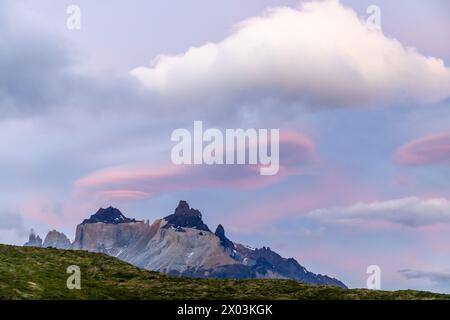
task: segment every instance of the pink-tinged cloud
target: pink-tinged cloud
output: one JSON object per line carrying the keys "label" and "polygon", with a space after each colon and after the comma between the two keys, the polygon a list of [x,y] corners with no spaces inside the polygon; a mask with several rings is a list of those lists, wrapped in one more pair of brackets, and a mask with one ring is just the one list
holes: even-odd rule
{"label": "pink-tinged cloud", "polygon": [[149,197],[151,194],[144,192],[132,190],[112,190],[108,191],[105,191],[100,193],[103,198],[111,200],[115,199],[120,200],[134,200]]}
{"label": "pink-tinged cloud", "polygon": [[280,170],[285,174],[293,173],[296,170],[303,170],[307,164],[316,163],[319,161],[314,142],[309,137],[290,131],[288,132],[282,132],[280,136]]}
{"label": "pink-tinged cloud", "polygon": [[86,196],[100,200],[134,200],[151,197],[163,193],[209,189],[255,189],[276,183],[288,176],[306,174],[311,167],[318,162],[315,145],[308,137],[294,132],[288,132],[280,134],[280,168],[278,174],[270,176],[260,175],[259,165],[175,165],[171,164],[164,166],[127,166],[102,169],[79,179],[75,183],[75,192],[77,196]]}
{"label": "pink-tinged cloud", "polygon": [[415,165],[419,166],[422,165],[445,164],[450,164],[450,133],[442,133],[428,136],[414,140],[400,147],[396,155],[396,161],[401,164],[408,165]]}

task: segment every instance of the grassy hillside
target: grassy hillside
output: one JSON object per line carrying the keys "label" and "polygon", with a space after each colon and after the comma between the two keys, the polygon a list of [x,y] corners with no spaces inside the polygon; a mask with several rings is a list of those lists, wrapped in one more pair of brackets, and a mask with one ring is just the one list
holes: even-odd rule
{"label": "grassy hillside", "polygon": [[[345,289],[323,286],[306,285],[295,281],[281,280],[213,280],[178,278],[170,277],[159,273],[145,271],[106,255],[79,251],[48,249],[28,248],[0,245],[0,299],[449,299],[450,295],[444,295],[415,291],[399,291],[395,292],[373,291],[358,289]],[[71,265],[78,265],[81,269],[81,290],[69,290],[66,286],[67,277],[66,268]]]}

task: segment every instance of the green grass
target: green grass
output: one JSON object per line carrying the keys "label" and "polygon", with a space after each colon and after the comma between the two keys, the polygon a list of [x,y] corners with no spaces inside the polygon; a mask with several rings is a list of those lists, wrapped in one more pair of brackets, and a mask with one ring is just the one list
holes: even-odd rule
{"label": "green grass", "polygon": [[[411,290],[391,292],[360,289],[342,289],[337,287],[308,285],[296,281],[284,280],[231,280],[197,279],[171,277],[160,273],[146,271],[103,254],[66,250],[31,248],[0,245],[0,299],[186,299],[346,299],[449,299],[450,295],[445,295]],[[78,265],[81,270],[81,290],[69,290],[66,286],[67,277],[66,268],[71,265]]]}

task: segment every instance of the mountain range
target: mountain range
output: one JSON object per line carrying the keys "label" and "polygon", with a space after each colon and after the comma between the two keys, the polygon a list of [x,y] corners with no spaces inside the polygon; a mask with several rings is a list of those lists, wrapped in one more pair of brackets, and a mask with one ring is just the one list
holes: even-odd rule
{"label": "mountain range", "polygon": [[96,213],[78,225],[76,229],[75,239],[72,243],[64,234],[54,230],[48,233],[44,241],[32,231],[28,241],[24,246],[77,250],[82,250],[104,253],[144,269],[162,272],[170,275],[195,278],[268,279],[290,279],[297,280],[310,284],[334,285],[339,287],[347,288],[342,282],[326,275],[316,274],[309,271],[293,258],[284,258],[267,247],[256,249],[234,242],[227,238],[224,227],[219,224],[213,233],[203,221],[201,212],[190,207],[186,201],[180,201],[173,214],[157,220],[150,224],[148,220],[144,221],[128,218],[118,209],[111,207],[99,209]]}

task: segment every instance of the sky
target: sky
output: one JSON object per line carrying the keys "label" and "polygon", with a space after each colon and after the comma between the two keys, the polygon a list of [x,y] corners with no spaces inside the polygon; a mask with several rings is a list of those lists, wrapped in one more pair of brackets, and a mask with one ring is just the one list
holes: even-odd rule
{"label": "sky", "polygon": [[[221,222],[231,240],[255,247],[269,246],[285,257],[293,257],[308,269],[340,279],[350,287],[366,287],[366,267],[377,264],[382,271],[381,289],[418,289],[450,293],[450,155],[450,5],[448,1],[358,1],[354,0],[296,1],[266,0],[190,1],[100,1],[0,0],[0,243],[24,244],[32,227],[41,237],[54,228],[73,238],[76,225],[102,207],[113,205],[129,217],[153,220],[171,214],[181,198],[202,212],[205,222],[213,229]],[[194,120],[201,120],[206,128],[280,129],[280,173],[263,177],[246,165],[174,165],[171,160],[171,133],[178,128],[193,130]],[[81,13],[81,29],[67,29],[68,5],[78,5]],[[380,8],[381,30],[369,29],[367,9],[371,4]]]}

